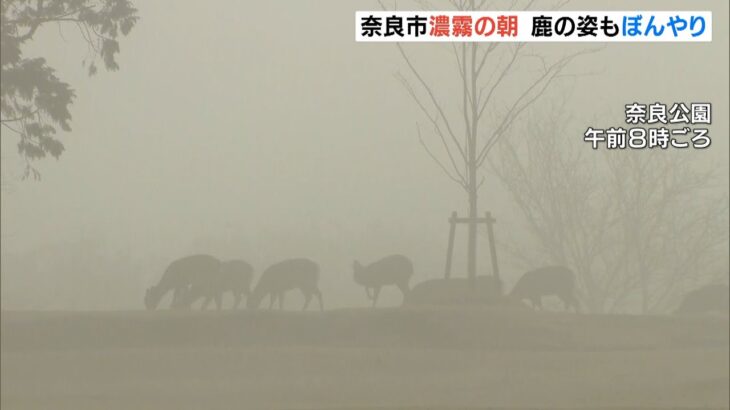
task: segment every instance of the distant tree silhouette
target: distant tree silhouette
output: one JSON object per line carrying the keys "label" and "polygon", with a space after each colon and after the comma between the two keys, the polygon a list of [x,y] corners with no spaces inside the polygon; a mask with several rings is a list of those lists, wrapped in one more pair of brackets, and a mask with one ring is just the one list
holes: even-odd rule
{"label": "distant tree silhouette", "polygon": [[36,179],[40,178],[38,171],[31,165],[31,161],[44,158],[48,155],[58,158],[64,150],[63,144],[56,136],[56,127],[69,132],[71,116],[69,108],[75,97],[73,89],[55,75],[55,70],[47,64],[43,57],[30,58],[23,56],[23,48],[34,36],[39,28],[50,23],[76,25],[82,37],[89,45],[90,55],[84,62],[90,76],[97,72],[97,59],[107,70],[114,71],[119,68],[115,58],[120,49],[117,39],[120,35],[127,36],[138,20],[137,11],[129,0],[1,0],[0,39],[0,60],[2,68],[0,122],[5,131],[9,131],[18,136],[18,152],[26,160],[25,178],[32,175]]}

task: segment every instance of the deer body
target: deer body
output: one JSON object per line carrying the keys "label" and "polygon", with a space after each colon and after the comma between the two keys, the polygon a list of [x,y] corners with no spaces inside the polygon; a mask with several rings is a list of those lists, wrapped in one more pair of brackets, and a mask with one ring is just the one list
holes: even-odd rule
{"label": "deer body", "polygon": [[184,305],[188,307],[201,298],[206,298],[200,308],[205,309],[211,300],[215,300],[218,305],[222,304],[218,300],[226,292],[231,292],[234,298],[233,309],[237,309],[244,295],[248,297],[250,293],[250,287],[253,276],[253,267],[243,260],[229,260],[221,263],[217,274],[211,275],[204,281],[197,281],[191,285],[185,297]]}
{"label": "deer body", "polygon": [[510,296],[519,300],[529,300],[535,309],[542,309],[542,297],[554,295],[561,299],[564,305],[566,310],[571,307],[577,312],[579,308],[578,302],[575,296],[575,275],[569,268],[562,266],[548,266],[529,271],[524,274],[518,281],[510,294]]}
{"label": "deer body", "polygon": [[184,306],[185,298],[191,288],[197,288],[208,299],[217,297],[215,286],[210,283],[218,281],[220,266],[220,261],[213,256],[201,254],[184,257],[173,262],[168,266],[158,284],[147,289],[145,296],[145,305],[148,310],[156,309],[161,299],[169,292],[173,292],[172,308],[179,308]]}
{"label": "deer body", "polygon": [[729,289],[727,285],[719,285],[708,285],[698,289],[688,292],[684,297],[680,306],[674,313],[678,315],[694,315],[710,313],[722,313],[727,314],[730,307],[730,300]]}
{"label": "deer body", "polygon": [[415,306],[450,306],[473,305],[496,305],[502,302],[502,285],[500,280],[492,276],[480,276],[475,277],[475,288],[471,287],[470,281],[466,278],[443,278],[427,280],[416,284],[408,293],[404,300],[404,305]]}
{"label": "deer body", "polygon": [[375,307],[380,292],[383,286],[395,285],[399,288],[405,297],[409,290],[409,282],[413,272],[412,262],[406,257],[402,255],[391,255],[383,258],[366,266],[361,265],[358,261],[354,262],[353,266],[355,282],[365,287],[366,295],[372,302],[372,306]]}
{"label": "deer body", "polygon": [[317,296],[321,310],[323,310],[323,302],[321,293],[318,287],[319,275],[319,266],[314,262],[308,259],[302,258],[298,259],[290,259],[274,264],[265,270],[247,300],[247,307],[257,309],[264,297],[269,296],[269,309],[278,300],[280,309],[283,308],[284,295],[288,290],[299,289],[302,293],[305,299],[302,310],[306,310],[313,296]]}

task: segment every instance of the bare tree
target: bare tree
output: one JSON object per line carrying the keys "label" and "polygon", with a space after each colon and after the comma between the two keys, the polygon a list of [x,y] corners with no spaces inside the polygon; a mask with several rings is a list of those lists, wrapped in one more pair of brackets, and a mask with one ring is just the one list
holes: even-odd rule
{"label": "bare tree", "polygon": [[552,108],[540,114],[532,112],[520,141],[502,140],[490,167],[513,196],[540,251],[525,256],[522,250],[515,251],[521,257],[544,255],[553,262],[573,266],[578,274],[583,300],[591,311],[619,310],[637,299],[642,313],[666,310],[674,294],[708,280],[723,268],[722,255],[726,255],[728,236],[727,222],[728,210],[727,192],[718,181],[716,168],[706,170],[691,161],[687,152],[632,150],[597,152],[580,141],[580,132],[571,132],[564,99],[547,105]]}
{"label": "bare tree", "polygon": [[539,115],[533,109],[521,131],[520,141],[502,140],[498,146],[498,154],[490,161],[491,169],[511,194],[525,220],[526,228],[535,243],[525,247],[526,239],[520,238],[520,246],[512,247],[506,246],[512,255],[527,261],[527,265],[543,264],[546,259],[553,263],[570,266],[576,270],[583,300],[591,311],[600,311],[613,286],[612,279],[596,273],[615,269],[604,265],[603,246],[610,241],[606,236],[615,221],[610,218],[611,202],[593,175],[602,173],[601,165],[587,157],[591,150],[575,149],[575,142],[564,139],[566,125],[565,118],[555,114],[565,112],[565,100],[559,104],[547,104],[553,108]]}
{"label": "bare tree", "polygon": [[[692,282],[705,280],[717,267],[712,266],[727,249],[728,231],[727,213],[728,209],[727,191],[723,192],[716,167],[702,168],[692,161],[694,157],[685,152],[647,151],[606,152],[605,160],[609,170],[606,187],[613,201],[619,236],[617,253],[611,257],[626,261],[622,266],[627,277],[633,280],[634,286],[627,287],[629,291],[638,288],[642,313],[647,313],[661,309],[674,291]],[[626,292],[619,296],[623,299],[632,293]]]}
{"label": "bare tree", "polygon": [[[423,137],[419,127],[418,132],[419,140],[428,154],[449,178],[463,188],[468,200],[468,212],[470,220],[468,227],[467,268],[470,285],[474,288],[476,273],[478,195],[484,179],[480,173],[490,152],[525,110],[539,99],[555,80],[564,76],[563,70],[578,56],[594,51],[585,49],[555,58],[551,60],[531,53],[528,45],[524,43],[486,43],[470,42],[450,45],[456,65],[458,86],[460,98],[456,105],[438,98],[436,90],[401,44],[395,43],[408,69],[409,76],[397,74],[399,80],[428,121],[441,152],[437,152]],[[461,11],[478,11],[490,8],[486,1],[462,0],[448,2],[455,9]],[[520,2],[511,0],[503,10],[529,10],[535,1]],[[516,72],[519,66],[527,69],[519,81],[508,84],[509,75]],[[423,8],[434,9],[430,4],[419,2]],[[381,7],[387,9],[384,3],[379,0]],[[454,115],[454,106],[459,108]]]}

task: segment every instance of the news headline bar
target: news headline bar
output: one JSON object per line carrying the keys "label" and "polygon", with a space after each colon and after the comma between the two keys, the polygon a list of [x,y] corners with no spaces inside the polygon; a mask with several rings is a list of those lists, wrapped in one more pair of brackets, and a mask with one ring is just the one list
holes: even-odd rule
{"label": "news headline bar", "polygon": [[712,13],[708,11],[490,11],[469,12],[447,11],[357,11],[356,16],[356,41],[361,42],[710,42],[712,38]]}

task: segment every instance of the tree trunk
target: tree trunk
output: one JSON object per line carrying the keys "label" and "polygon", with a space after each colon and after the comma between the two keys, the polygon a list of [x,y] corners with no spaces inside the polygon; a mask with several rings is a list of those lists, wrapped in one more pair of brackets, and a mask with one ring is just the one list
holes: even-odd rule
{"label": "tree trunk", "polygon": [[[468,135],[468,172],[469,222],[467,265],[467,269],[470,288],[476,290],[477,237],[478,198],[477,193],[478,188],[477,181],[477,173],[478,169],[477,158],[477,134],[479,121],[477,103],[471,103],[471,114],[467,123],[470,127]],[[469,86],[465,87],[465,93],[470,92],[472,102],[477,101],[477,92],[478,88],[477,81],[477,43],[471,43],[471,62],[470,82]],[[475,1],[471,0],[470,5],[471,10],[475,10]],[[467,110],[466,103],[463,109]],[[468,61],[465,57],[464,64]]]}
{"label": "tree trunk", "polygon": [[476,287],[476,266],[477,244],[477,230],[478,204],[476,178],[476,166],[475,165],[469,166],[469,183],[468,187],[469,209],[468,237],[467,258],[467,269],[469,285],[473,291]]}

